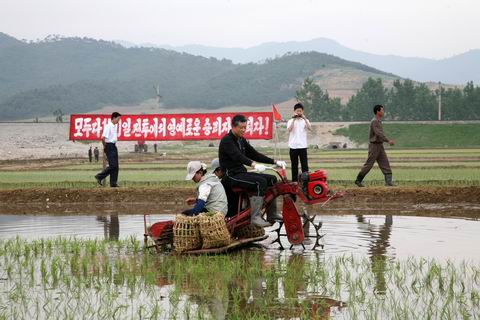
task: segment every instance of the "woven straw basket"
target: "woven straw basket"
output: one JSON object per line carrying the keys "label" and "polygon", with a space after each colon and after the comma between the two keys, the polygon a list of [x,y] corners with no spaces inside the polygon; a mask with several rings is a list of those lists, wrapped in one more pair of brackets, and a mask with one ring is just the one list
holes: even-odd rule
{"label": "woven straw basket", "polygon": [[200,235],[199,220],[199,216],[190,217],[180,214],[175,217],[175,220],[173,230],[174,247],[177,252],[182,252],[190,250],[200,249],[202,246],[202,240]]}
{"label": "woven straw basket", "polygon": [[200,232],[202,240],[202,247],[203,249],[223,247],[231,243],[231,237],[226,225],[223,214],[219,212],[216,213],[207,213],[199,215],[198,218],[200,228]]}

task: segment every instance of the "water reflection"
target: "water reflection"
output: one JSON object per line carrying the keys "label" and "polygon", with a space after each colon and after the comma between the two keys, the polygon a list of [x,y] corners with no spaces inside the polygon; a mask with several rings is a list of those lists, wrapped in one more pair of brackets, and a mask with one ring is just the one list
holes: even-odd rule
{"label": "water reflection", "polygon": [[[323,222],[321,232],[324,249],[319,251],[326,255],[364,255],[380,266],[389,258],[415,257],[434,258],[441,260],[468,260],[479,261],[478,248],[476,244],[480,241],[479,225],[480,221],[460,219],[395,216],[361,215],[363,216],[318,216]],[[8,239],[18,236],[30,240],[60,236],[86,238],[124,239],[132,236],[143,242],[144,227],[143,215],[120,215],[116,212],[112,212],[108,215],[0,215],[0,239]],[[291,251],[287,250],[283,253],[279,253],[275,246],[268,245],[274,239],[273,234],[270,240],[266,240],[262,243],[268,255],[273,256],[280,255],[290,255]],[[174,219],[174,214],[152,215],[148,223]],[[382,287],[381,274],[379,276],[379,291]],[[311,227],[310,235],[314,235],[315,230]],[[302,252],[308,256],[312,252]],[[374,261],[374,257],[378,257],[378,262]]]}
{"label": "water reflection", "polygon": [[392,215],[386,215],[385,218],[384,224],[379,226],[371,224],[363,215],[357,215],[356,219],[360,226],[360,230],[370,238],[369,250],[368,250],[371,263],[371,267],[376,279],[375,292],[384,294],[386,292],[385,269],[386,263],[388,258],[387,254],[387,250],[390,246],[390,238],[392,230],[393,220]]}
{"label": "water reflection", "polygon": [[[273,257],[262,250],[252,250],[247,252],[237,252],[231,253],[230,260],[242,260],[244,272],[238,272],[227,267],[221,271],[223,272],[212,277],[212,270],[207,267],[197,272],[195,276],[185,273],[168,276],[162,272],[161,264],[158,266],[159,274],[156,279],[157,286],[167,290],[175,286],[180,289],[180,294],[188,297],[189,304],[194,304],[205,314],[209,314],[214,319],[219,319],[244,318],[253,319],[258,315],[267,313],[271,319],[329,319],[332,313],[340,312],[346,304],[322,295],[327,286],[328,278],[312,282],[312,274],[307,274],[310,258],[302,254],[295,254],[288,256],[280,254]],[[320,267],[324,264],[319,264],[315,267]],[[218,266],[212,266],[213,270]]]}
{"label": "water reflection", "polygon": [[105,216],[96,216],[96,220],[103,223],[104,231],[104,235],[105,239],[112,240],[117,240],[119,239],[120,231],[120,226],[119,219],[118,215],[110,215],[109,217]]}

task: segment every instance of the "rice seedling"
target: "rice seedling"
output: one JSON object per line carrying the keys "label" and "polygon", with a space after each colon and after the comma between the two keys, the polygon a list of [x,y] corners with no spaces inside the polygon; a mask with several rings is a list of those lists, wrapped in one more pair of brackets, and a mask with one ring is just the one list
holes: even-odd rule
{"label": "rice seedling", "polygon": [[[480,149],[476,148],[468,149],[455,149],[451,148],[433,149],[394,149],[387,150],[394,172],[395,180],[401,185],[479,185],[479,170]],[[71,164],[56,168],[52,169],[11,170],[7,169],[0,170],[0,188],[88,188],[94,185],[92,177],[93,172],[99,170],[99,165],[85,164]],[[148,162],[129,159],[122,166],[122,173],[121,186],[136,187],[151,187],[164,188],[179,187],[188,188],[192,184],[183,180],[185,163],[193,155],[197,156],[197,150],[187,149],[182,151],[185,160],[179,160],[173,163],[160,161],[152,157]],[[365,160],[367,154],[366,150],[325,150],[311,149],[309,153],[310,168],[315,169],[326,168],[329,173],[329,178],[334,185],[351,184],[359,169]],[[367,182],[377,185],[383,184],[383,177],[377,169],[367,176]],[[211,150],[203,150],[200,156],[208,162],[217,155]],[[267,154],[273,153],[272,148],[258,148]],[[289,150],[281,149],[281,154],[287,155]],[[67,169],[69,173],[68,177],[64,176]]]}
{"label": "rice seedling", "polygon": [[19,238],[11,240],[0,240],[0,319],[7,318],[25,319],[34,318],[111,318],[120,319],[139,318],[164,319],[182,318],[201,319],[223,318],[237,319],[309,318],[314,314],[348,319],[476,318],[480,312],[480,265],[470,262],[441,262],[419,258],[409,258],[404,260],[368,259],[352,255],[331,257],[320,254],[266,257],[262,251],[244,251],[231,255],[189,257],[164,255],[157,256],[142,251],[138,241],[130,239],[115,242],[58,238],[31,242]]}

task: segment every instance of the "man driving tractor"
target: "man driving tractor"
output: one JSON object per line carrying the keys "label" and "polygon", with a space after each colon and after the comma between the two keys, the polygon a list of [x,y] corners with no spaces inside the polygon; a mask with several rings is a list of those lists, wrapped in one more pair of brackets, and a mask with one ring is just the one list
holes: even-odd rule
{"label": "man driving tractor", "polygon": [[282,167],[287,167],[284,161],[277,161],[262,154],[254,149],[244,137],[243,137],[247,128],[247,120],[244,115],[238,114],[233,117],[231,122],[232,128],[229,133],[222,138],[219,145],[219,158],[221,169],[225,175],[224,179],[228,179],[228,185],[233,188],[235,187],[244,189],[253,194],[251,197],[251,223],[259,227],[265,227],[270,226],[273,222],[282,218],[277,212],[277,208],[275,200],[267,209],[267,222],[261,217],[261,213],[264,203],[263,197],[267,188],[275,184],[277,180],[276,176],[265,174],[261,174],[254,172],[247,172],[246,165],[260,172],[266,171],[266,166],[257,162],[272,164]]}

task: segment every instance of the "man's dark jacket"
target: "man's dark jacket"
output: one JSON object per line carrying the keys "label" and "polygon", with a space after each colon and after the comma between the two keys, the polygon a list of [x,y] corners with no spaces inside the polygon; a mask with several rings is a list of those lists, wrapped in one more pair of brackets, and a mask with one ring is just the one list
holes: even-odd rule
{"label": "man's dark jacket", "polygon": [[219,161],[223,172],[230,176],[247,171],[244,165],[251,166],[253,161],[270,164],[274,164],[274,160],[260,153],[253,148],[245,138],[241,137],[236,137],[231,130],[230,132],[221,139],[219,146]]}

